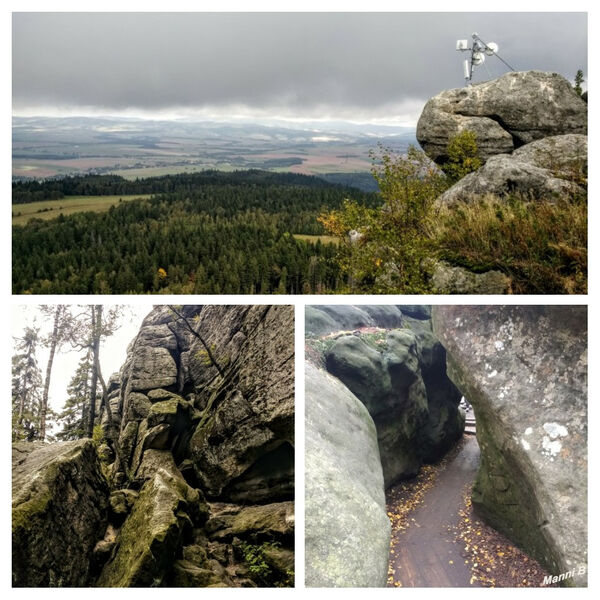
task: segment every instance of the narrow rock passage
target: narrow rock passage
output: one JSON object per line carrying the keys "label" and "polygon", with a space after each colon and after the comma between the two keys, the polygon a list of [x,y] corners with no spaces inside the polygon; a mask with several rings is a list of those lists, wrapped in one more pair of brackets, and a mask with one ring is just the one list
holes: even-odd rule
{"label": "narrow rock passage", "polygon": [[[479,449],[475,436],[466,435],[455,450],[448,455],[447,460],[428,478],[435,482],[425,491],[420,504],[404,518],[406,525],[393,529],[388,587],[478,587],[477,580],[471,584],[471,571],[461,554],[462,546],[455,541],[450,528],[458,523],[460,510],[463,506],[463,491],[466,485],[472,484],[479,464]],[[402,505],[416,492],[404,483],[388,491],[388,513],[394,515],[402,511]]]}

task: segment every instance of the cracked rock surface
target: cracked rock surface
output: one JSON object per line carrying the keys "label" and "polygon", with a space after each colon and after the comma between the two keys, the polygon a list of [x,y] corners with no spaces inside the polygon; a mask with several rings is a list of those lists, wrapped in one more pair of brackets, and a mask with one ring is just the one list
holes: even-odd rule
{"label": "cracked rock surface", "polygon": [[14,582],[23,586],[178,587],[289,587],[294,582],[294,307],[282,306],[178,306],[177,313],[165,306],[155,307],[142,323],[139,333],[128,347],[127,358],[119,373],[109,377],[107,391],[117,428],[123,462],[119,465],[109,439],[104,439],[97,449],[91,440],[53,444],[19,444],[15,446],[13,524]]}
{"label": "cracked rock surface", "polygon": [[473,504],[479,515],[537,559],[552,575],[576,570],[575,577],[565,582],[584,587],[588,579],[578,568],[587,565],[587,308],[583,306],[438,306],[433,308],[434,330],[448,352],[448,374],[474,407],[477,423],[477,436],[481,451],[481,463],[473,491]]}

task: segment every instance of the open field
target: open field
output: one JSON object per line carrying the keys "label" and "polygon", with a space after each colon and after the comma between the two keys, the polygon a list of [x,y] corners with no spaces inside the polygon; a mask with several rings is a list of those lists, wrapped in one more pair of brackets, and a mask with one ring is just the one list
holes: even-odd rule
{"label": "open field", "polygon": [[372,165],[368,154],[381,142],[398,152],[404,152],[410,143],[416,143],[413,129],[404,127],[382,127],[367,124],[358,126],[334,122],[294,126],[278,123],[267,125],[244,123],[161,121],[81,118],[15,117],[13,121],[13,178],[42,178],[90,173],[96,174],[113,173],[129,179],[213,169],[226,171],[240,169],[261,169],[315,175],[332,172],[350,173],[368,171]]}
{"label": "open field", "polygon": [[299,240],[307,241],[307,242],[315,244],[318,240],[323,244],[332,244],[338,246],[340,242],[340,239],[334,236],[324,235],[293,234],[293,237]]}
{"label": "open field", "polygon": [[92,196],[72,196],[56,200],[36,202],[13,205],[12,210],[13,215],[12,220],[12,225],[22,225],[33,218],[48,220],[58,217],[60,214],[69,215],[79,212],[93,211],[94,212],[103,212],[108,210],[112,206],[116,205],[121,201],[125,202],[137,199],[146,199],[152,195],[136,194],[138,195]]}

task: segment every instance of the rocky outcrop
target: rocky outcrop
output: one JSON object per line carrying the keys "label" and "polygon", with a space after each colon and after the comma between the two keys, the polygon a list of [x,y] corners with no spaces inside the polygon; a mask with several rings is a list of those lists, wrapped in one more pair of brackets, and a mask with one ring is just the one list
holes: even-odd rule
{"label": "rocky outcrop", "polygon": [[345,335],[339,336],[325,353],[326,369],[338,378],[365,404],[376,425],[381,458],[386,488],[399,479],[416,475],[424,461],[432,462],[441,457],[462,434],[464,422],[458,408],[460,393],[445,375],[445,351],[430,332],[415,333],[407,329],[395,329],[373,339],[369,333],[363,336]]}
{"label": "rocky outcrop", "polygon": [[[293,586],[294,412],[294,347],[293,306],[182,306],[153,308],[127,351],[127,359],[119,373],[109,378],[107,391],[118,433],[118,454],[108,434],[99,444],[100,465],[91,441],[74,443],[90,464],[86,466],[69,450],[64,478],[39,489],[39,501],[25,495],[13,512],[23,540],[18,550],[17,577],[26,577],[18,569],[28,569],[31,585],[95,585],[104,587],[177,586],[226,587]],[[102,473],[103,490],[89,490],[84,486],[94,466]],[[27,539],[32,511],[34,505],[40,514],[31,542]],[[53,457],[48,472],[54,473],[64,461],[62,455]],[[63,446],[52,444],[41,449],[50,453]],[[48,546],[47,540],[56,541],[56,551]],[[90,524],[81,523],[88,513]],[[106,413],[102,422],[107,432]]]}
{"label": "rocky outcrop", "polygon": [[483,167],[464,177],[438,198],[438,204],[450,205],[460,201],[475,199],[489,195],[501,197],[510,194],[518,194],[529,199],[553,201],[557,198],[577,196],[585,193],[584,183],[587,175],[587,135],[569,135],[549,137],[523,146],[510,155],[491,156]]}
{"label": "rocky outcrop", "polygon": [[327,306],[307,306],[305,314],[305,330],[308,335],[324,335],[336,331],[346,330],[350,331],[364,327],[372,327],[383,322],[391,324],[390,326],[400,326],[402,315],[399,309],[394,306],[382,306],[376,307],[376,314],[368,313],[367,307],[347,305]]}
{"label": "rocky outcrop", "polygon": [[574,134],[568,134],[557,136],[551,136],[528,144],[517,149],[512,155],[515,159],[550,171],[554,176],[575,179],[587,173],[588,161],[588,141],[586,135]]}
{"label": "rocky outcrop", "polygon": [[386,585],[389,552],[390,524],[387,517],[382,474],[375,425],[364,405],[340,381],[307,362],[305,371],[306,427],[305,438],[306,442],[305,557],[305,582],[308,587],[382,587]]}
{"label": "rocky outcrop", "polygon": [[[290,585],[293,578],[294,380],[293,307],[283,306],[184,306],[175,312],[167,307],[158,307],[145,319],[117,379],[114,393],[124,416],[119,440],[128,464],[116,475],[126,488],[140,491],[117,536],[115,549],[97,581],[102,586],[178,585],[227,586]],[[251,519],[237,518],[233,527],[221,514],[221,504],[227,503],[229,515],[268,505],[272,507],[270,523],[258,531]],[[267,559],[267,554],[281,554],[279,561]]]}
{"label": "rocky outcrop", "polygon": [[48,445],[41,443],[19,443],[13,445],[12,487],[13,491],[12,514],[13,587],[49,587],[88,586],[93,582],[92,561],[94,547],[105,531],[108,518],[108,485],[102,473],[94,444],[90,439]]}
{"label": "rocky outcrop", "polygon": [[[436,461],[451,447],[462,434],[464,422],[458,408],[461,395],[446,375],[445,351],[432,333],[429,307],[408,306],[314,306],[306,323],[309,357],[339,379],[366,407],[375,422],[386,488],[399,479],[415,475],[423,463]],[[344,327],[348,325],[347,314],[369,315],[369,325],[349,333]],[[327,334],[322,337],[309,333],[319,321],[319,313],[328,315],[331,320],[326,329]],[[338,319],[339,308],[344,309]]]}
{"label": "rocky outcrop", "polygon": [[169,470],[159,467],[143,486],[119,535],[116,551],[104,568],[97,583],[101,587],[148,587],[162,584],[173,566],[173,558],[182,548],[186,534],[188,538],[192,532],[194,521],[198,524],[198,514],[202,511],[200,492],[187,485],[176,469]]}
{"label": "rocky outcrop", "polygon": [[481,451],[481,464],[473,491],[473,505],[482,517],[535,557],[554,575],[575,571],[575,577],[566,581],[579,586],[586,585],[586,576],[579,569],[587,563],[587,313],[584,306],[439,306],[434,308],[434,330],[448,351],[449,374],[474,407],[477,424],[477,435]]}
{"label": "rocky outcrop", "polygon": [[305,332],[307,336],[317,337],[340,331],[352,331],[363,328],[375,327],[382,328],[396,328],[405,327],[407,323],[416,321],[427,321],[430,316],[422,308],[411,306],[377,305],[373,306],[357,305],[316,305],[306,307],[305,314]]}
{"label": "rocky outcrop", "polygon": [[524,145],[546,137],[567,134],[587,134],[587,106],[565,78],[557,74],[538,71],[511,72],[493,80],[443,92],[428,101],[417,124],[416,138],[426,153],[440,165],[447,161],[447,148],[449,140],[461,131],[470,130],[476,135],[479,152],[484,161],[495,155],[509,153]]}
{"label": "rocky outcrop", "polygon": [[[212,306],[200,322],[199,333],[204,336],[208,344],[217,343],[219,360],[225,364],[235,365],[226,381],[216,384],[206,398],[206,406],[189,444],[190,457],[193,462],[196,476],[209,498],[228,499],[241,502],[263,502],[293,497],[294,392],[294,371],[293,308],[286,307],[243,307],[244,318],[231,323],[233,334],[226,343],[219,342],[210,331],[222,331],[223,310]],[[188,369],[192,377],[207,370],[197,358],[202,349],[196,341],[188,353]],[[203,406],[205,401],[196,399],[197,406]]]}

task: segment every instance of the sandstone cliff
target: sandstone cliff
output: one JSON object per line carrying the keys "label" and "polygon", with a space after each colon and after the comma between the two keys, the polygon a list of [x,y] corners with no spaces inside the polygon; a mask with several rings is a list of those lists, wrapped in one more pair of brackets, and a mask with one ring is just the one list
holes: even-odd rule
{"label": "sandstone cliff", "polygon": [[[415,475],[423,463],[436,461],[461,437],[465,421],[458,408],[461,395],[446,375],[446,362],[444,349],[432,333],[428,307],[400,306],[314,306],[307,309],[306,326],[307,334],[311,339],[309,346],[320,351],[315,361],[320,361],[327,371],[339,379],[366,407],[375,423],[386,488],[399,479]],[[314,334],[315,329],[328,334],[319,336]]]}
{"label": "sandstone cliff", "polygon": [[[126,363],[109,381],[109,399],[119,435],[122,465],[107,439],[97,450],[91,440],[33,448],[13,474],[28,482],[41,467],[44,482],[13,498],[13,549],[17,562],[14,585],[180,586],[209,587],[238,586],[287,586],[293,584],[294,378],[293,306],[184,306],[155,308],[144,321],[139,333],[129,346]],[[63,539],[58,521],[73,522],[74,534]],[[40,573],[22,568],[21,561],[35,559]],[[62,565],[70,554],[78,557],[69,565]],[[57,538],[63,541],[53,550]]]}

